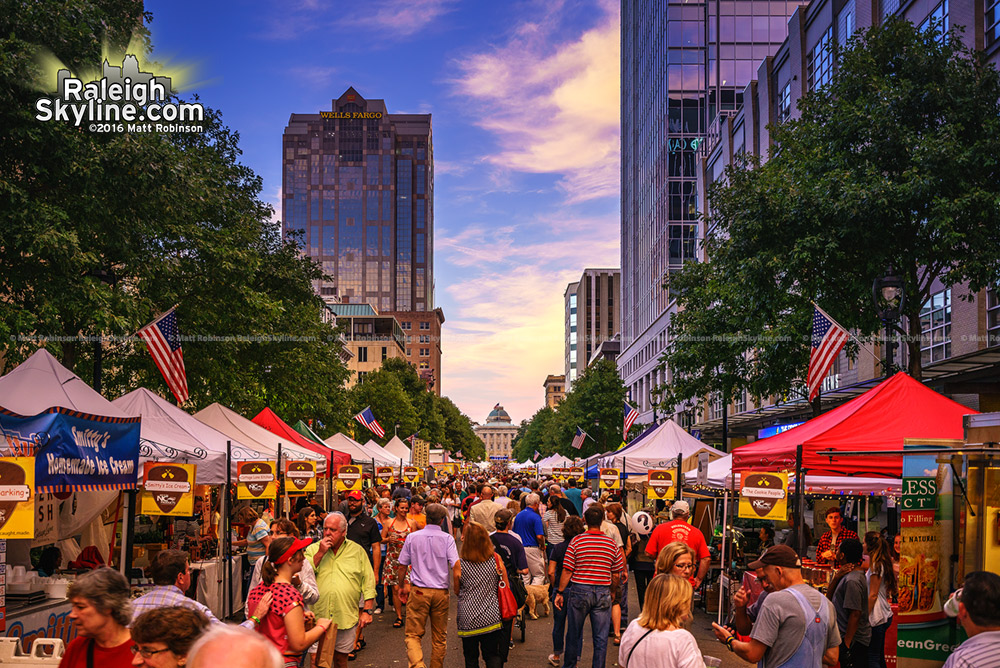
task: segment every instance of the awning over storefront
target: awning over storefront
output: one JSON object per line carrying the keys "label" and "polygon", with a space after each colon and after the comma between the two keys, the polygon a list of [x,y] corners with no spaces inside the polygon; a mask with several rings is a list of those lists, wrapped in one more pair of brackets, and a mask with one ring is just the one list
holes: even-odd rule
{"label": "awning over storefront", "polygon": [[[795,428],[764,440],[736,448],[733,453],[733,470],[766,469],[796,469],[796,446],[803,445],[803,467],[809,475],[848,476],[856,475],[901,478],[903,441],[907,438],[963,439],[963,416],[977,412],[935,392],[902,371],[858,397]],[[900,456],[830,457],[818,454],[822,451],[856,452],[856,451],[900,450]]]}

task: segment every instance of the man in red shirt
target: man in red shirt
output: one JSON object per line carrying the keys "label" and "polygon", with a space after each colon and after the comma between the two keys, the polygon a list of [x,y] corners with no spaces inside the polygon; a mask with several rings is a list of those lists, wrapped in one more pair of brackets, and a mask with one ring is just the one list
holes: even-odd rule
{"label": "man in red shirt", "polygon": [[710,553],[705,538],[701,531],[688,522],[690,511],[689,504],[684,500],[675,501],[670,510],[672,521],[658,525],[651,534],[646,547],[646,553],[655,560],[662,548],[671,542],[678,541],[685,543],[693,549],[699,564],[697,574],[689,580],[693,588],[697,589],[708,572],[710,561]]}
{"label": "man in red shirt", "polygon": [[837,558],[840,546],[846,540],[850,539],[859,540],[857,533],[843,526],[843,517],[839,506],[833,506],[827,509],[825,517],[829,530],[820,537],[816,552],[816,562],[820,564],[832,563],[836,568],[840,569],[841,563]]}

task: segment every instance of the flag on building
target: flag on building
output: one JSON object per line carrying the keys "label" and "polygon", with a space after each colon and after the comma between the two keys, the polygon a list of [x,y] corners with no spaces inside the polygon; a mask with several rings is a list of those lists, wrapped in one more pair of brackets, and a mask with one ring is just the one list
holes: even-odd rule
{"label": "flag on building", "polygon": [[582,446],[588,434],[578,427],[576,429],[576,434],[573,439],[571,444],[573,448],[579,450]]}
{"label": "flag on building", "polygon": [[171,309],[138,331],[138,335],[145,343],[157,367],[163,376],[169,388],[176,398],[179,405],[184,403],[189,397],[182,351],[179,339],[175,307]]}
{"label": "flag on building", "polygon": [[624,424],[623,437],[626,437],[631,427],[639,415],[639,411],[625,402],[624,405]]}
{"label": "flag on building", "polygon": [[810,403],[819,392],[823,379],[849,338],[848,332],[821,309],[814,304],[814,312],[812,322],[812,332],[810,356],[806,382],[808,391],[808,398]]}
{"label": "flag on building", "polygon": [[374,416],[369,406],[362,410],[361,412],[354,416],[354,419],[366,427],[370,431],[380,438],[384,437],[385,433],[383,429]]}

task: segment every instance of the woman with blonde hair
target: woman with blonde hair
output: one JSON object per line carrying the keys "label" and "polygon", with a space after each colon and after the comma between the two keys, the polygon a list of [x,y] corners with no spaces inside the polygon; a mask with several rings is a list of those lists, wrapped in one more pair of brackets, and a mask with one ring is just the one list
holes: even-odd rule
{"label": "woman with blonde hair", "polygon": [[651,581],[647,588],[643,611],[639,618],[631,622],[623,635],[619,653],[618,665],[622,668],[704,668],[704,661],[695,637],[682,626],[690,619],[693,589],[686,579],[658,573]]}
{"label": "woman with blonde hair", "polygon": [[674,541],[663,547],[658,554],[655,565],[655,573],[671,575],[688,579],[693,575],[696,566],[694,550],[685,543],[678,541]]}

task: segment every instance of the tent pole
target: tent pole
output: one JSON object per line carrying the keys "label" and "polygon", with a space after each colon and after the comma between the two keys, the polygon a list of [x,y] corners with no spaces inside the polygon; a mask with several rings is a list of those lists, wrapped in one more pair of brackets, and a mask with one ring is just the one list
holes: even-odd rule
{"label": "tent pole", "polygon": [[723,526],[721,547],[720,554],[720,567],[719,594],[718,617],[717,623],[721,625],[723,617],[723,604],[725,589],[722,585],[723,576],[727,573],[726,564],[726,548],[727,536],[728,514],[728,506],[729,496],[728,491],[724,494],[723,505],[723,513],[722,520]]}
{"label": "tent pole", "polygon": [[682,469],[683,455],[679,453],[677,459],[676,473],[675,496],[675,500],[682,500]]}
{"label": "tent pole", "polygon": [[130,573],[132,566],[133,556],[134,529],[136,518],[136,509],[137,493],[134,487],[127,492],[127,511],[125,517],[126,526],[123,527],[123,547],[125,550],[124,557],[122,561],[124,576],[131,582]]}
{"label": "tent pole", "polygon": [[800,558],[805,558],[807,550],[805,542],[804,517],[805,509],[804,486],[803,453],[803,445],[799,444],[796,448],[796,482],[795,486],[796,502],[796,525],[798,533],[796,546]]}
{"label": "tent pole", "polygon": [[275,518],[284,518],[284,505],[282,496],[283,478],[281,474],[282,464],[281,466],[282,456],[282,443],[279,441],[278,448],[276,471],[276,478],[278,486],[278,490],[276,504],[277,506],[275,514]]}
{"label": "tent pole", "polygon": [[232,448],[231,440],[227,440],[226,451],[226,480],[223,491],[222,514],[221,530],[223,535],[219,536],[223,553],[223,567],[224,589],[227,596],[222,608],[224,619],[228,619],[232,614],[233,584],[232,571],[231,513],[230,504],[231,482]]}
{"label": "tent pole", "polygon": [[865,533],[869,532],[869,502],[870,496],[866,494],[865,499]]}

